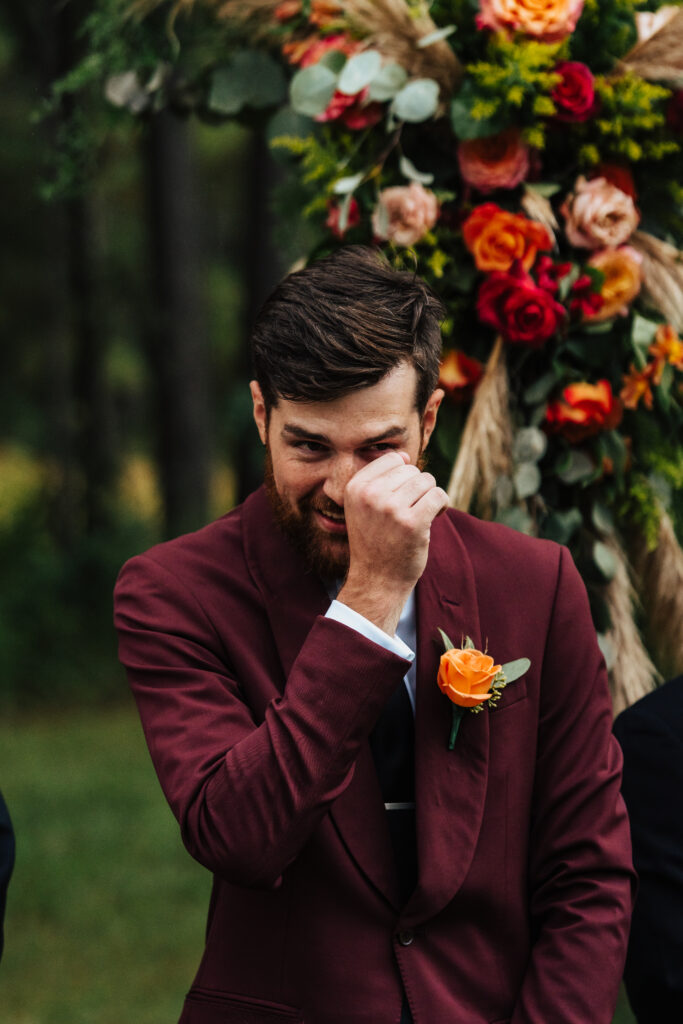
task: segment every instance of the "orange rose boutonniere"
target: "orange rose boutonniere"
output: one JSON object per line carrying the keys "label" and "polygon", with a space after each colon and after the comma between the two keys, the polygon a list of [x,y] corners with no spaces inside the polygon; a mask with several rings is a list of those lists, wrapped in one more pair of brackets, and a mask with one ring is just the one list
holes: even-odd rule
{"label": "orange rose boutonniere", "polygon": [[505,686],[524,675],[530,667],[530,659],[524,658],[501,665],[495,664],[492,657],[477,650],[469,637],[465,638],[461,648],[457,650],[443,630],[439,629],[446,649],[440,660],[437,682],[440,688],[453,703],[449,749],[453,750],[464,711],[468,709],[476,713],[482,711],[484,706],[495,707]]}

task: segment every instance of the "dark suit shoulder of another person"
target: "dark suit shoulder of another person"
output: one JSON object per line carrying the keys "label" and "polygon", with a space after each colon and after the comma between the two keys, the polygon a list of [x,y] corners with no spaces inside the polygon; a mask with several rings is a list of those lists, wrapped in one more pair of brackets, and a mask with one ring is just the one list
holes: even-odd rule
{"label": "dark suit shoulder of another person", "polygon": [[624,753],[623,794],[630,816],[635,866],[641,880],[634,912],[625,976],[627,991],[639,1024],[679,1024],[683,1019],[683,815],[681,811],[681,794],[683,790],[683,676],[679,676],[641,699],[617,718],[614,730]]}
{"label": "dark suit shoulder of another person", "polygon": [[9,813],[1,793],[0,794],[0,957],[2,956],[3,946],[3,927],[7,890],[14,864],[15,850],[15,840]]}

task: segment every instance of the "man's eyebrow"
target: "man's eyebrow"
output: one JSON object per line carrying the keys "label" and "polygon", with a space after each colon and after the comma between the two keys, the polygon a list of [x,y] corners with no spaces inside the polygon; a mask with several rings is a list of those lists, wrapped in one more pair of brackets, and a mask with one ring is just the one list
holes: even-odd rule
{"label": "man's eyebrow", "polygon": [[[326,435],[313,432],[294,424],[288,423],[282,427],[282,436],[289,435],[299,439],[308,440],[330,444],[329,439]],[[363,447],[389,440],[402,440],[407,435],[407,428],[396,425],[389,427],[380,434],[373,437],[366,438],[360,443],[359,447]]]}

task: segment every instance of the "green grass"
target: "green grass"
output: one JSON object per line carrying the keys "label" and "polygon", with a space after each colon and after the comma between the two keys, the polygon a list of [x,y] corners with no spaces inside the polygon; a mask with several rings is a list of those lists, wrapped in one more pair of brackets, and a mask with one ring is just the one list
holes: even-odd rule
{"label": "green grass", "polygon": [[14,722],[0,726],[0,783],[12,816],[17,839],[17,861],[9,892],[5,932],[5,953],[0,969],[1,1015],[4,1024],[168,1024],[176,1021],[201,955],[210,878],[186,853],[153,771],[135,711],[130,708]]}
{"label": "green grass", "polygon": [[[133,707],[112,710],[17,720],[0,725],[0,784],[12,815],[17,837],[17,863],[10,888],[5,933],[5,955],[0,968],[0,1014],[3,1024],[174,1024],[199,961],[211,878],[184,852],[176,824],[166,806],[153,771]],[[623,998],[613,1024],[632,1024],[633,1019]]]}

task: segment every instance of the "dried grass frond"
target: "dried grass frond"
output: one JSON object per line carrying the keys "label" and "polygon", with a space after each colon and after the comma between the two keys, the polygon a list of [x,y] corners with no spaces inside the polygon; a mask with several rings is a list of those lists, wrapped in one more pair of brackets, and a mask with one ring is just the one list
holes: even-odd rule
{"label": "dried grass frond", "polygon": [[632,236],[631,243],[642,256],[643,295],[654,305],[677,331],[683,330],[683,253],[671,245],[645,232],[638,231]]}
{"label": "dried grass frond", "polygon": [[629,574],[628,564],[623,549],[615,539],[606,541],[616,560],[617,572],[604,591],[612,625],[607,635],[608,642],[615,653],[609,676],[614,716],[619,713],[654,688],[658,680],[658,673],[647,652],[634,618],[634,608],[637,598]]}
{"label": "dried grass frond", "polygon": [[673,17],[648,39],[635,45],[618,64],[622,71],[631,71],[645,80],[679,83],[683,75],[683,7]]}
{"label": "dried grass frond", "polygon": [[522,198],[521,203],[522,207],[530,218],[542,224],[554,235],[559,229],[559,225],[554,213],[551,203],[548,199],[532,189],[526,189]]}
{"label": "dried grass frond", "polygon": [[638,577],[647,619],[648,638],[655,657],[665,676],[672,677],[683,672],[683,554],[669,516],[664,512],[661,517],[657,546],[649,551],[644,536],[638,536],[632,544],[631,559]]}
{"label": "dried grass frond", "polygon": [[470,509],[476,494],[476,507],[484,515],[490,512],[493,490],[498,476],[509,473],[512,432],[509,410],[509,387],[502,338],[498,336],[475,396],[465,426],[458,453],[448,486],[449,501],[453,507],[466,511]]}
{"label": "dried grass frond", "polygon": [[416,46],[419,40],[435,31],[437,27],[424,6],[424,10],[417,13],[403,0],[345,0],[344,9],[346,18],[351,27],[355,29],[388,60],[398,62],[412,78],[433,78],[440,86],[442,102],[454,94],[462,77],[461,65],[447,41],[441,40],[423,48]]}

